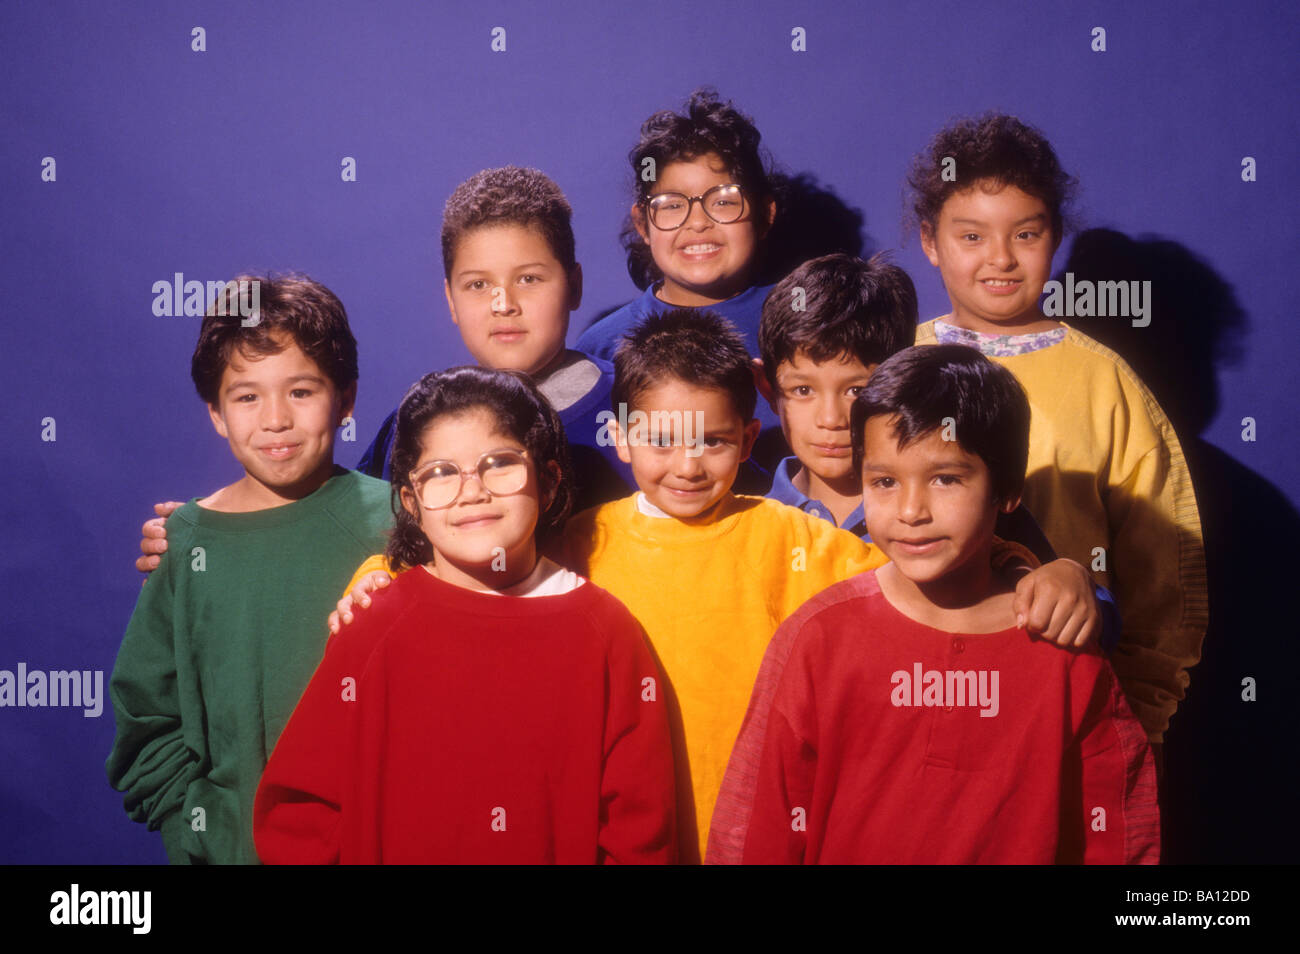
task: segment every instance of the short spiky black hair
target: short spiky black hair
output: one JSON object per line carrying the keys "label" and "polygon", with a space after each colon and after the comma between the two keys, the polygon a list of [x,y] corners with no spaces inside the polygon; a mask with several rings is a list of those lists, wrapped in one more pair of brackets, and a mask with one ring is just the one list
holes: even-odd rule
{"label": "short spiky black hair", "polygon": [[450,278],[457,246],[466,233],[477,228],[505,225],[515,225],[537,230],[546,240],[553,254],[566,270],[572,270],[576,262],[576,245],[571,223],[572,210],[562,191],[555,182],[539,170],[511,166],[482,170],[458,186],[446,202],[442,221],[441,240],[445,277]]}
{"label": "short spiky black hair", "polygon": [[836,252],[803,263],[772,289],[763,305],[759,334],[759,344],[766,378],[775,389],[778,367],[802,352],[818,363],[852,356],[865,366],[881,363],[914,341],[918,315],[917,294],[908,273],[879,254],[869,261]]}
{"label": "short spiky black hair", "polygon": [[625,337],[614,357],[615,378],[612,390],[612,403],[633,409],[644,392],[668,379],[675,379],[696,387],[720,390],[729,396],[737,413],[747,423],[752,419],[757,400],[751,359],[739,334],[729,321],[708,310],[677,308],[646,318]]}
{"label": "short spiky black hair", "polygon": [[[907,181],[911,196],[912,225],[932,228],[937,224],[942,207],[953,194],[967,190],[984,180],[999,188],[1010,185],[1042,201],[1048,208],[1053,237],[1059,242],[1063,234],[1076,183],[1063,169],[1049,141],[1040,131],[1009,115],[990,113],[977,118],[962,119],[942,129],[912,162]],[[945,168],[953,169],[953,175],[945,179]]]}
{"label": "short spiky black hair", "polygon": [[[751,119],[728,102],[722,102],[713,88],[701,87],[692,93],[682,114],[668,109],[654,113],[642,125],[638,144],[628,153],[638,201],[648,196],[658,174],[667,164],[677,161],[690,161],[711,153],[718,155],[744,192],[752,208],[762,208],[774,193],[768,163],[760,146],[761,135]],[[642,289],[664,277],[653,261],[649,248],[629,216],[619,237],[627,254],[627,266],[630,277]],[[653,160],[656,176],[648,179],[643,175],[646,159]]]}
{"label": "short spiky black hair", "polygon": [[881,415],[892,418],[895,437],[900,449],[944,427],[946,417],[952,419],[956,442],[966,451],[981,458],[989,469],[994,493],[999,502],[1015,499],[1022,492],[1027,464],[1030,408],[1023,388],[1010,371],[985,357],[977,350],[960,344],[912,346],[891,357],[876,370],[866,388],[854,400],[850,422],[854,470],[861,474],[864,461],[864,435],[867,419]]}

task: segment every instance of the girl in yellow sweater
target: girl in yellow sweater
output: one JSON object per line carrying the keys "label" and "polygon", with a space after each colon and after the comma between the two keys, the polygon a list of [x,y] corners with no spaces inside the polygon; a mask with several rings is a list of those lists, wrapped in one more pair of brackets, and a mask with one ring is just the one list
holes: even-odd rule
{"label": "girl in yellow sweater", "polygon": [[[1073,185],[1045,137],[1012,116],[991,115],[945,127],[914,162],[909,179],[923,250],[942,277],[951,301],[952,312],[918,327],[916,344],[959,343],[974,347],[1008,367],[1025,387],[1032,409],[1028,471],[1023,498],[1059,554],[1084,564],[1116,595],[1124,627],[1112,662],[1130,703],[1153,743],[1159,744],[1188,682],[1187,669],[1198,661],[1208,617],[1204,556],[1198,510],[1183,454],[1172,425],[1135,372],[1114,352],[1043,312],[1039,304],[1063,230],[1063,211]],[[1144,319],[1138,294],[1118,296],[1113,288],[1077,289],[1079,305],[1100,306],[1093,294],[1106,292],[1139,327]],[[1044,304],[1056,315],[1059,288]]]}

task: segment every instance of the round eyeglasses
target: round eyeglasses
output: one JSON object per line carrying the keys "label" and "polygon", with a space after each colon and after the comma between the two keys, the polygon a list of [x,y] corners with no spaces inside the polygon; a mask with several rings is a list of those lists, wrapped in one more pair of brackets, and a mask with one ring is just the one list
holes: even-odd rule
{"label": "round eyeglasses", "polygon": [[694,203],[699,203],[709,218],[720,224],[729,224],[737,221],[743,216],[745,209],[745,196],[740,186],[733,184],[721,184],[711,188],[701,195],[691,196],[674,192],[664,192],[643,198],[651,222],[656,228],[666,231],[678,229],[689,219]]}
{"label": "round eyeglasses", "polygon": [[409,475],[416,498],[425,509],[434,510],[448,507],[459,497],[464,481],[474,475],[491,496],[504,496],[520,493],[528,482],[528,468],[526,452],[505,449],[484,453],[470,472],[462,471],[454,461],[434,460]]}

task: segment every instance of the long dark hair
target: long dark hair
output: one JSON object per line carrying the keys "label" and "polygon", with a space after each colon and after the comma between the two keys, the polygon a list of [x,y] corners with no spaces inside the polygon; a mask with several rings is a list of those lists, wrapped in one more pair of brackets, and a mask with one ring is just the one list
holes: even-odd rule
{"label": "long dark hair", "polygon": [[[409,476],[421,457],[421,437],[429,425],[439,417],[481,409],[492,414],[502,431],[522,443],[534,462],[541,492],[554,494],[550,503],[539,517],[536,533],[539,548],[562,528],[574,501],[573,481],[567,442],[559,415],[527,376],[519,372],[464,366],[426,375],[407,392],[398,411],[391,466],[392,506],[396,522],[386,550],[388,560],[399,567],[412,567],[433,561],[433,548],[417,520],[402,506],[401,489],[413,490]],[[550,463],[556,463],[559,473],[557,480]]]}

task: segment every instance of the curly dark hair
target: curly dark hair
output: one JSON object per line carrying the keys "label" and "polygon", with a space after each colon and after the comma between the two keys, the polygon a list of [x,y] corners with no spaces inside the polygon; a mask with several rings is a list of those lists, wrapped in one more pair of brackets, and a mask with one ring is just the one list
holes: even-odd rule
{"label": "curly dark hair", "polygon": [[[775,390],[779,366],[804,351],[815,362],[826,362],[850,355],[865,366],[878,364],[914,342],[918,315],[917,293],[908,274],[881,253],[868,260],[836,252],[803,263],[773,288],[763,305],[759,331],[759,344],[765,376]],[[794,308],[796,289],[803,289],[802,308]]]}
{"label": "curly dark hair", "polygon": [[450,278],[457,245],[466,233],[477,228],[511,224],[537,230],[546,240],[552,252],[566,270],[572,270],[576,262],[576,245],[571,223],[572,210],[561,189],[550,177],[536,169],[507,166],[481,171],[459,185],[445,203],[441,233],[441,243],[445,277]]}
{"label": "curly dark hair", "polygon": [[[639,143],[629,152],[636,198],[641,201],[648,196],[654,180],[646,181],[642,176],[643,160],[653,159],[656,173],[673,161],[691,161],[710,153],[718,155],[747,196],[752,209],[763,207],[774,195],[769,159],[760,147],[761,135],[751,119],[728,102],[722,102],[713,88],[701,87],[691,94],[682,113],[665,110],[654,113],[642,124]],[[633,218],[629,213],[620,232],[620,241],[627,255],[628,272],[634,283],[643,290],[664,277],[653,260],[648,246],[638,233]]]}
{"label": "curly dark hair", "polygon": [[[1078,182],[1063,170],[1050,143],[1041,132],[1010,115],[989,112],[981,117],[961,119],[943,128],[912,162],[907,179],[910,196],[910,219],[907,223],[908,230],[936,225],[943,205],[953,194],[970,188],[983,179],[1001,186],[1011,185],[1040,200],[1047,206],[1054,238],[1059,241],[1070,223],[1067,214]],[[943,178],[946,159],[954,160],[956,177],[953,182]]]}
{"label": "curly dark hair", "polygon": [[[358,349],[343,304],[327,287],[302,274],[263,275],[240,274],[228,282],[203,319],[191,363],[191,376],[199,396],[211,406],[219,403],[221,378],[236,347],[243,354],[270,355],[284,351],[286,334],[317,365],[341,394],[358,382]],[[257,283],[258,321],[246,327],[240,306],[246,309],[252,298],[252,281]]]}
{"label": "curly dark hair", "polygon": [[745,422],[752,420],[757,400],[751,360],[741,336],[728,320],[706,309],[675,308],[648,317],[625,336],[614,357],[615,374],[611,400],[616,409],[621,403],[633,409],[642,393],[668,379],[676,379],[696,387],[720,390],[729,396],[735,409]]}
{"label": "curly dark hair", "polygon": [[[409,389],[398,410],[391,465],[392,507],[396,522],[385,551],[389,562],[400,568],[428,564],[433,558],[433,548],[418,522],[402,505],[401,489],[414,490],[409,479],[422,453],[422,436],[429,425],[440,417],[482,409],[493,415],[502,431],[522,443],[533,460],[542,493],[554,493],[551,502],[539,517],[536,533],[539,548],[561,530],[574,501],[573,476],[566,437],[559,415],[527,376],[520,372],[488,369],[476,366],[463,366],[428,374]],[[552,477],[551,461],[558,465],[559,479]]]}

